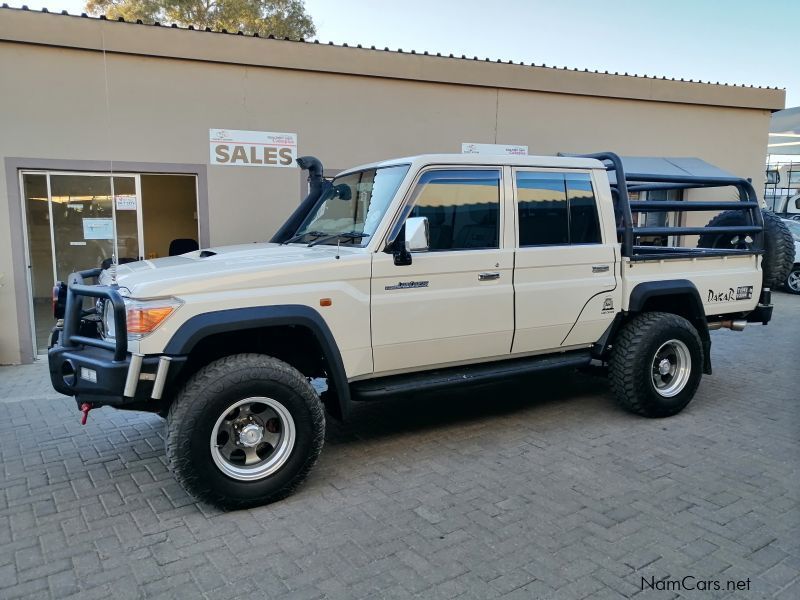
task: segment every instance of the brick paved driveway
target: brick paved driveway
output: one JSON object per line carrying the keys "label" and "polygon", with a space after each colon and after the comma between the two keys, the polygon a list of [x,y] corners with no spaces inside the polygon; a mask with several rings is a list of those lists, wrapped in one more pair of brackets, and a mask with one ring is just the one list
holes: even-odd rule
{"label": "brick paved driveway", "polygon": [[[164,598],[362,598],[419,596],[426,598],[617,598],[638,595],[642,577],[750,580],[749,589],[732,597],[800,599],[800,381],[800,297],[776,294],[777,318],[769,327],[752,326],[744,333],[714,332],[714,376],[704,378],[695,401],[679,417],[649,421],[623,412],[614,405],[604,380],[588,376],[549,376],[532,379],[527,386],[490,388],[465,395],[361,406],[351,424],[331,427],[325,451],[308,482],[295,496],[273,506],[227,514],[193,502],[176,484],[163,463],[163,422],[158,417],[103,409],[92,412],[88,426],[80,427],[74,402],[50,391],[43,365],[0,368],[0,597]],[[680,593],[650,590],[636,597],[674,598]],[[680,597],[705,598],[710,594],[694,591]]]}

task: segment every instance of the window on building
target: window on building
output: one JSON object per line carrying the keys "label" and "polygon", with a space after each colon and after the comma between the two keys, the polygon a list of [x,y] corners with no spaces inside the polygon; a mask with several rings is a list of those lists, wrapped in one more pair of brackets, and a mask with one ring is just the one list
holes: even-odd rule
{"label": "window on building", "polygon": [[596,202],[589,174],[583,173],[567,173],[520,171],[516,177],[518,205],[520,246],[563,245],[601,243],[601,237]]}
{"label": "window on building", "polygon": [[411,217],[428,217],[431,251],[499,248],[500,196],[500,170],[432,170],[422,175],[415,189]]}

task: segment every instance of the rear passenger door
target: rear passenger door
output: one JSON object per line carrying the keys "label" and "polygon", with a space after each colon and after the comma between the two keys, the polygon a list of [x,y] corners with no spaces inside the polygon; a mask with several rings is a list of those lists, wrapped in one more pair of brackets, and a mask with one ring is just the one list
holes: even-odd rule
{"label": "rear passenger door", "polygon": [[516,326],[512,353],[524,353],[580,345],[587,345],[597,341],[613,319],[619,303],[616,273],[616,239],[604,239],[590,171],[514,168],[513,172],[518,246],[515,262],[515,318]]}
{"label": "rear passenger door", "polygon": [[374,255],[372,282],[372,334],[375,372],[401,371],[499,356],[509,356],[513,331],[513,248],[502,248],[504,214],[502,169],[485,167],[428,168],[420,174],[411,192],[411,217],[426,217],[429,223],[430,247],[427,252],[413,252],[411,265],[395,265],[391,254],[379,252]]}

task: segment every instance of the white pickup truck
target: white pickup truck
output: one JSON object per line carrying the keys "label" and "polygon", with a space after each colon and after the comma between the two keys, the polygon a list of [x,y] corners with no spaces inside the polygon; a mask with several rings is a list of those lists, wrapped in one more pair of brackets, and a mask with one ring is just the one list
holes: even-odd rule
{"label": "white pickup truck", "polygon": [[[206,249],[178,256],[77,272],[53,290],[57,323],[48,354],[54,389],[75,397],[83,413],[100,406],[157,412],[167,417],[166,453],[177,479],[196,497],[229,509],[272,502],[290,493],[307,476],[324,443],[325,415],[345,419],[355,402],[484,382],[556,367],[582,367],[598,361],[608,365],[611,388],[622,406],[649,418],[679,413],[693,398],[703,373],[711,374],[709,329],[742,330],[748,322],[766,323],[771,319],[770,287],[784,280],[792,259],[784,255],[792,240],[781,221],[762,211],[749,181],[736,178],[700,178],[626,174],[617,155],[608,153],[578,157],[423,155],[357,167],[325,182],[319,160],[307,156],[297,162],[309,171],[310,193],[270,242]],[[720,211],[725,224],[697,227],[635,226],[634,216],[665,212]],[[644,191],[732,187],[722,201],[642,201],[629,198]],[[701,247],[654,245],[699,234]],[[327,378],[327,391],[319,395],[311,381]]]}

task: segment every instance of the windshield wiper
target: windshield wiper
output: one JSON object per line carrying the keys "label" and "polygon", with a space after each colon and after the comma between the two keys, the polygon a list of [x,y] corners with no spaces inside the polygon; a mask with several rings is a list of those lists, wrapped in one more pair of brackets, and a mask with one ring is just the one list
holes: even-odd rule
{"label": "windshield wiper", "polygon": [[326,232],[314,231],[309,231],[311,232],[306,232],[295,235],[280,244],[285,245],[299,241],[306,236],[313,236],[315,239],[327,235]]}
{"label": "windshield wiper", "polygon": [[328,241],[335,240],[342,238],[348,239],[353,241],[371,236],[370,235],[362,232],[351,231],[349,232],[343,232],[327,235],[326,237],[318,238],[309,243],[307,247],[311,247]]}

